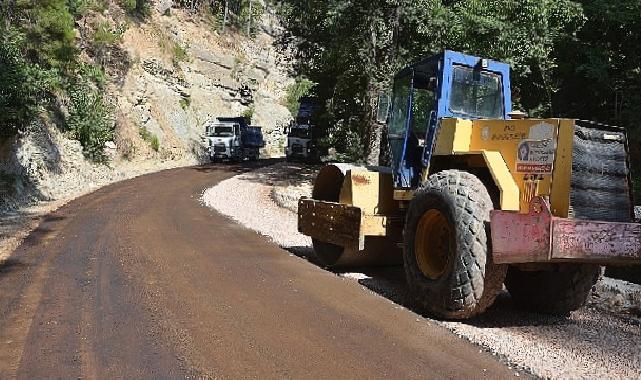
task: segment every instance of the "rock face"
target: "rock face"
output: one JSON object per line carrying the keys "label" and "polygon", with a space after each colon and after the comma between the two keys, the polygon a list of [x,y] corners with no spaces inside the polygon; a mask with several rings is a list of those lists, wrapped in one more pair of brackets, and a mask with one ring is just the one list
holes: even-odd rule
{"label": "rock face", "polygon": [[[121,118],[119,124],[130,126],[121,134],[120,144],[132,145],[130,129],[132,125],[143,128],[160,140],[160,155],[173,157],[190,154],[201,149],[205,122],[218,116],[237,116],[252,115],[252,125],[262,126],[267,145],[261,154],[266,157],[283,155],[284,138],[282,128],[291,118],[289,111],[281,103],[292,80],[288,77],[284,58],[275,50],[273,37],[263,32],[251,40],[241,35],[227,33],[223,35],[212,32],[212,28],[187,11],[173,8],[169,17],[155,12],[149,21],[138,28],[131,28],[124,35],[123,47],[136,62],[124,78],[122,88],[116,90]],[[250,87],[253,96],[250,103],[240,96],[239,89],[244,86]],[[268,14],[263,22],[271,25],[273,21]],[[184,51],[178,58],[177,51]]]}

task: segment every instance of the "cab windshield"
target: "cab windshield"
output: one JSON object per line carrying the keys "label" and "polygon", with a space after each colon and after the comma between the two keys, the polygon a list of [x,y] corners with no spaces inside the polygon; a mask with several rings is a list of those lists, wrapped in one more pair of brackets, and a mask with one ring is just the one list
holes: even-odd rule
{"label": "cab windshield", "polygon": [[213,129],[212,136],[215,137],[229,137],[234,136],[234,127],[232,126],[215,126]]}
{"label": "cab windshield", "polygon": [[491,72],[475,70],[469,67],[461,66],[456,66],[453,70],[453,75],[450,104],[449,107],[451,112],[467,118],[480,118],[495,119],[502,118],[504,112],[503,105],[504,101],[503,97],[501,76]]}
{"label": "cab windshield", "polygon": [[290,129],[289,137],[297,138],[310,139],[311,137],[311,130],[308,128],[297,128],[295,127]]}

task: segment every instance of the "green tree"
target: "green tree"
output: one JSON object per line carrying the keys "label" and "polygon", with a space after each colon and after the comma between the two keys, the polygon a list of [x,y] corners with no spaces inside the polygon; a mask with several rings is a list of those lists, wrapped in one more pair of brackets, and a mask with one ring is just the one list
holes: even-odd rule
{"label": "green tree", "polygon": [[113,140],[115,127],[111,119],[112,111],[112,107],[106,100],[102,91],[83,77],[79,77],[79,79],[70,84],[68,92],[69,98],[69,116],[66,124],[66,128],[74,139],[79,140],[83,147],[83,152],[86,157],[97,162],[106,162],[108,158],[104,152],[105,142]]}
{"label": "green tree", "polygon": [[389,82],[391,70],[395,65],[398,25],[399,3],[393,0],[384,0],[351,2],[342,0],[318,1],[291,0],[285,2],[281,10],[290,34],[283,43],[295,43],[298,54],[297,60],[299,73],[306,76],[314,83],[319,83],[315,90],[317,95],[323,100],[332,99],[331,106],[328,111],[336,121],[343,120],[342,126],[359,136],[372,163],[378,155],[377,143],[380,135],[380,126],[373,122],[373,100],[380,89],[384,88]]}
{"label": "green tree", "polygon": [[375,102],[378,92],[390,88],[393,74],[405,65],[448,48],[505,61],[513,65],[515,82],[525,94],[522,99],[523,106],[538,114],[547,114],[551,111],[553,94],[558,88],[558,81],[553,77],[556,64],[555,47],[574,33],[583,21],[580,5],[571,1],[533,0],[459,1],[445,2],[434,0],[389,0],[355,1],[337,0],[324,1],[285,0],[280,9],[289,33],[282,43],[295,46],[297,51],[297,71],[319,85],[314,90],[321,99],[331,99],[330,114],[336,121],[343,120],[343,127],[357,133],[363,142],[364,152],[370,163],[376,163],[381,126],[373,122]]}
{"label": "green tree", "polygon": [[74,19],[66,0],[41,0],[37,1],[25,0],[17,0],[16,7],[17,16],[22,20],[13,24],[25,33],[24,47],[27,58],[31,61],[37,63],[46,68],[53,68],[62,72],[72,70],[77,59],[78,51],[76,44],[76,33],[74,27]]}
{"label": "green tree", "polygon": [[558,63],[558,48],[575,34],[584,21],[581,6],[575,2],[564,0],[505,0],[481,2],[474,1],[457,3],[451,9],[452,17],[451,30],[448,34],[448,45],[456,50],[504,61],[511,65],[513,86],[519,88],[522,96],[520,105],[535,116],[550,116],[554,114],[553,101],[554,93],[559,90],[560,83],[555,73]]}
{"label": "green tree", "polygon": [[287,89],[287,94],[285,100],[285,104],[287,107],[291,114],[295,116],[298,112],[300,106],[299,102],[301,98],[309,94],[314,85],[315,84],[305,77],[300,76],[295,79],[295,82],[289,85]]}
{"label": "green tree", "polygon": [[2,41],[0,45],[0,137],[11,136],[30,125],[37,115],[39,105],[44,98],[51,83],[51,73],[44,70],[37,65],[29,62],[23,56],[22,49],[25,37],[12,27],[5,27],[6,23],[0,17],[0,30],[2,34]]}
{"label": "green tree", "polygon": [[641,138],[641,129],[638,125],[637,120],[641,106],[641,2],[634,0],[623,0],[615,2],[600,0],[582,1],[586,22],[574,38],[570,39],[559,49],[560,63],[556,74],[561,83],[560,89],[554,98],[556,106],[563,115],[573,115],[606,123],[617,124],[628,127],[635,138]]}
{"label": "green tree", "polygon": [[130,14],[134,16],[143,18],[149,16],[151,11],[151,7],[150,0],[121,0],[121,4],[126,11]]}

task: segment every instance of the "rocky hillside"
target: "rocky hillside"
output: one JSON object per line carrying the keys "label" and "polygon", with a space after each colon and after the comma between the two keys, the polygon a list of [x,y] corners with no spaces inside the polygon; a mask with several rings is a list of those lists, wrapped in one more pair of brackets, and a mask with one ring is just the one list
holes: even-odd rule
{"label": "rocky hillside", "polygon": [[[268,13],[263,15],[255,36],[249,38],[229,27],[223,32],[207,14],[171,7],[172,1],[158,1],[145,19],[131,18],[121,7],[119,2],[106,1],[103,9],[90,11],[75,23],[81,60],[103,69],[106,77],[107,100],[113,104],[114,139],[106,144],[107,164],[96,164],[85,159],[80,143],[61,130],[55,114],[44,110],[36,125],[19,136],[0,142],[0,210],[14,209],[25,202],[68,198],[104,184],[135,175],[164,168],[198,163],[204,159],[203,123],[217,116],[252,116],[252,124],[262,126],[268,144],[262,152],[264,157],[281,155],[284,139],[281,126],[291,120],[290,112],[282,103],[291,80],[287,74],[286,60],[274,46],[278,25],[276,18]],[[253,102],[242,104],[239,90],[243,85],[252,89]]]}
{"label": "rocky hillside", "polygon": [[[267,32],[272,32],[275,20],[268,15],[264,16],[261,31],[253,40],[236,33],[219,34],[201,17],[180,9],[164,10],[158,9],[145,24],[130,28],[124,33],[122,46],[131,60],[131,67],[121,81],[114,83],[114,93],[118,96],[119,125],[117,145],[121,146],[123,153],[132,144],[135,148],[139,128],[144,128],[159,140],[159,151],[162,157],[173,157],[198,152],[204,122],[216,116],[237,116],[251,114],[253,124],[263,126],[269,144],[263,153],[267,155],[280,155],[282,136],[279,127],[288,122],[291,116],[286,107],[281,104],[290,81],[284,69],[283,57],[279,55],[273,45],[275,39]],[[238,91],[243,84],[253,89],[253,105],[243,105]]]}

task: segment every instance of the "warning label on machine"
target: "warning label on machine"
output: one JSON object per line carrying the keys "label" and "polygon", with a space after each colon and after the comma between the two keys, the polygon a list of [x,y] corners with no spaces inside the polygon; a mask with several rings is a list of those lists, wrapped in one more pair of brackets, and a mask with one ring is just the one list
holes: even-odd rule
{"label": "warning label on machine", "polygon": [[553,169],[554,155],[554,147],[553,140],[522,140],[519,145],[517,151],[516,172],[520,173],[537,174],[551,174]]}

